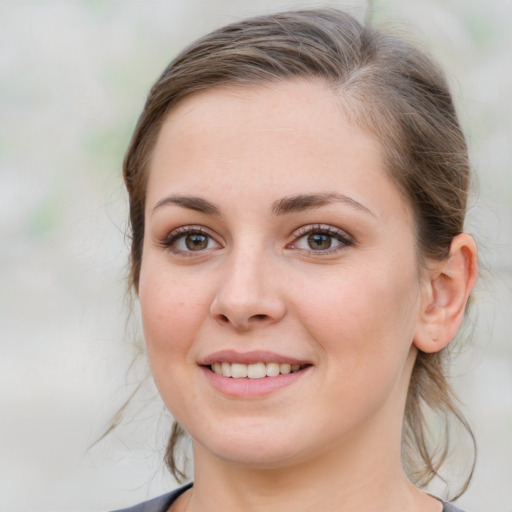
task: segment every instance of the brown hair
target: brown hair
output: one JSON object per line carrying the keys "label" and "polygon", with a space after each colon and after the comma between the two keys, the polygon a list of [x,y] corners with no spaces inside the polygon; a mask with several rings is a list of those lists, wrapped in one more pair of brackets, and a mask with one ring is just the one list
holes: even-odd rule
{"label": "brown hair", "polygon": [[[162,122],[177,103],[196,92],[225,84],[256,84],[295,79],[322,80],[338,92],[347,114],[354,123],[374,134],[381,143],[384,160],[389,174],[413,207],[420,261],[431,259],[441,260],[447,256],[452,239],[462,232],[470,179],[470,170],[465,139],[459,125],[449,89],[442,71],[425,53],[401,38],[383,32],[335,9],[314,9],[258,17],[235,23],[215,31],[189,46],[169,65],[151,89],[124,159],[124,176],[130,199],[131,241],[131,284],[137,292],[142,256],[147,168]],[[447,426],[449,415],[454,415],[468,432],[474,444],[471,430],[456,405],[456,400],[446,374],[447,350],[432,354],[419,352],[413,371],[408,392],[402,436],[403,462],[410,478],[419,485],[424,485],[436,477],[448,454],[449,428],[441,440],[432,441],[425,414],[430,410],[438,414]],[[166,462],[178,481],[185,476],[176,464],[175,449],[184,431],[175,422],[166,454]],[[468,487],[470,474],[458,495]]]}

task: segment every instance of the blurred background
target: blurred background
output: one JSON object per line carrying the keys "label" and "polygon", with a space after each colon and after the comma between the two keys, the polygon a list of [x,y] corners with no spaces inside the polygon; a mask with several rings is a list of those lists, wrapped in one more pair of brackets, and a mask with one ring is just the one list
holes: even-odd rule
{"label": "blurred background", "polygon": [[[0,512],[96,512],[133,504],[174,487],[161,462],[169,420],[149,380],[143,356],[134,361],[138,339],[136,311],[129,319],[125,287],[128,247],[125,235],[127,206],[120,175],[122,157],[150,86],[177,51],[203,33],[244,16],[297,7],[328,5],[345,8],[362,19],[368,4],[362,1],[134,0],[0,0]],[[512,0],[375,0],[372,15],[377,24],[390,22],[424,42],[445,67],[451,81],[479,182],[472,204],[467,229],[479,240],[484,268],[475,296],[475,334],[454,367],[455,384],[479,443],[479,457],[472,486],[457,504],[471,512],[511,512],[512,502],[512,77]],[[125,419],[112,434],[95,444],[111,424],[115,414],[141,381],[145,383],[125,411]]]}

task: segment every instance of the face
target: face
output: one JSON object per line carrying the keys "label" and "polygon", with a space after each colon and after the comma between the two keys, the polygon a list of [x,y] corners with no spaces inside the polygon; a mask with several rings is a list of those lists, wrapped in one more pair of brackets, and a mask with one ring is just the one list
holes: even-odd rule
{"label": "face", "polygon": [[156,384],[168,408],[204,452],[222,460],[257,466],[279,466],[345,448],[378,433],[379,442],[388,435],[399,443],[402,411],[415,352],[412,345],[420,310],[421,290],[411,209],[384,170],[377,141],[347,122],[337,96],[321,83],[291,82],[262,87],[213,89],[188,98],[169,115],[161,130],[150,165],[147,198],[145,234],[139,293],[147,352]]}

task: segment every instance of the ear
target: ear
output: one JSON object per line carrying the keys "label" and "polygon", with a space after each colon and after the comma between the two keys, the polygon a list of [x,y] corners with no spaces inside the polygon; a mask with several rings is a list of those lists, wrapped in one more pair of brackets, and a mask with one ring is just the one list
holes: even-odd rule
{"label": "ear", "polygon": [[466,233],[462,233],[454,238],[451,244],[449,254],[446,259],[437,263],[428,270],[421,301],[420,317],[414,338],[414,344],[419,350],[429,353],[438,352],[453,340],[461,324],[470,293],[473,288],[477,278],[477,250],[476,245],[472,237]]}

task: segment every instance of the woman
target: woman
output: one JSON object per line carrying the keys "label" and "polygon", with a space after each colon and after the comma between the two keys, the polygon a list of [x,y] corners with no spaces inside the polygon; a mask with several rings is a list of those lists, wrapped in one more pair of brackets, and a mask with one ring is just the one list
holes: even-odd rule
{"label": "woman", "polygon": [[190,46],[170,64],[151,90],[125,158],[124,173],[129,195],[132,233],[131,280],[139,298],[149,363],[161,396],[176,420],[166,456],[170,469],[179,477],[174,451],[184,430],[193,438],[194,483],[129,511],[372,511],[445,512],[459,510],[417,488],[437,475],[445,456],[433,456],[424,417],[425,406],[442,414],[453,413],[464,424],[445,376],[446,349],[459,328],[477,273],[476,245],[463,228],[470,173],[466,146],[443,74],[429,58],[408,43],[364,25],[338,10],[325,9],[286,13],[252,19],[217,30]]}

